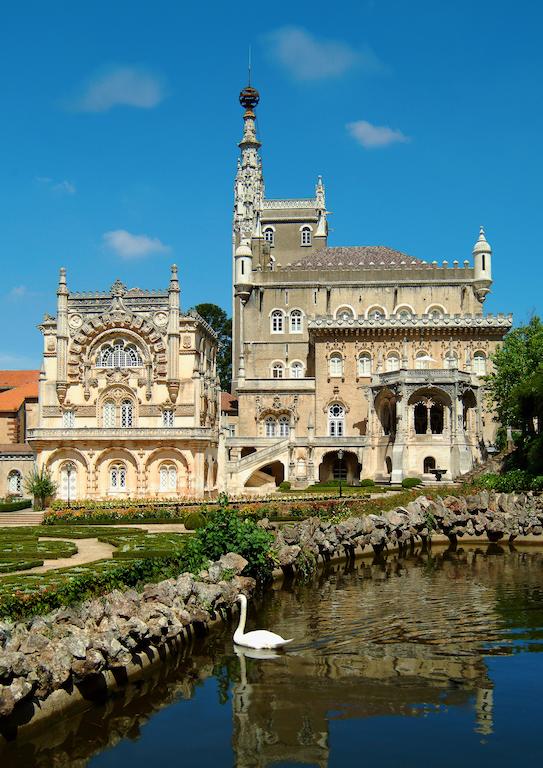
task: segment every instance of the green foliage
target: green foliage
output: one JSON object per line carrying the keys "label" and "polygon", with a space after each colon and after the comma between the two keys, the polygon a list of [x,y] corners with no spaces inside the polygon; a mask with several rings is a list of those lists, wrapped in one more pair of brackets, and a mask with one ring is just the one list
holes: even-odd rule
{"label": "green foliage", "polygon": [[408,489],[414,488],[423,484],[421,478],[407,477],[402,480],[401,484],[403,488]]}
{"label": "green foliage", "polygon": [[230,390],[232,374],[232,321],[223,309],[217,305],[212,303],[202,303],[193,307],[196,311],[213,329],[218,334],[219,348],[217,356],[217,374],[220,380],[221,388],[226,391]]}
{"label": "green foliage", "polygon": [[534,476],[524,470],[516,469],[501,474],[489,473],[479,476],[474,482],[479,487],[502,493],[515,493],[531,491],[535,491],[540,492],[543,488],[543,476]]}
{"label": "green foliage", "polygon": [[279,488],[280,491],[289,491],[291,488],[291,483],[288,481],[284,481],[280,483]]}
{"label": "green foliage", "polygon": [[200,560],[216,560],[228,552],[235,552],[245,558],[249,564],[247,568],[248,573],[263,581],[270,577],[273,564],[271,553],[271,544],[273,540],[273,535],[256,524],[254,520],[248,519],[241,519],[234,509],[227,504],[225,504],[216,511],[205,527],[199,529],[193,538],[187,543],[186,556],[193,558],[194,563]]}
{"label": "green foliage", "polygon": [[200,512],[190,512],[186,517],[184,521],[185,528],[188,530],[196,530],[205,526],[206,522],[206,517]]}
{"label": "green foliage", "polygon": [[493,371],[486,379],[486,390],[491,405],[496,411],[497,420],[504,425],[509,425],[523,431],[529,430],[531,416],[543,413],[543,324],[538,316],[534,316],[528,324],[514,329],[507,335],[502,346],[492,355]]}
{"label": "green foliage", "polygon": [[34,497],[34,507],[39,510],[44,509],[46,503],[56,492],[57,486],[47,469],[44,466],[41,470],[36,468],[24,479],[24,486],[26,491]]}
{"label": "green foliage", "polygon": [[360,481],[360,487],[373,487],[375,486],[375,482],[373,479],[369,478],[365,478]]}
{"label": "green foliage", "polygon": [[7,513],[21,510],[26,509],[32,506],[32,503],[30,499],[22,499],[24,500],[14,502],[10,502],[0,503],[0,513],[5,512]]}

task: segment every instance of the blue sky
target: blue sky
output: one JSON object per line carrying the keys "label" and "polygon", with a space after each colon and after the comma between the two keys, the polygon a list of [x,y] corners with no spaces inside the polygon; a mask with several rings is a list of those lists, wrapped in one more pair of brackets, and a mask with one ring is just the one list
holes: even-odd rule
{"label": "blue sky", "polygon": [[532,0],[412,0],[302,1],[269,5],[156,1],[20,2],[4,3],[0,35],[3,64],[0,70],[0,250],[3,268],[0,309],[0,367],[40,366],[41,336],[35,327],[45,311],[54,313],[58,268],[66,265],[71,290],[106,290],[118,276],[129,286],[159,288],[167,285],[169,264],[179,264],[183,307],[211,300],[229,309],[232,191],[242,114],[237,98],[246,80],[247,47],[252,46],[253,82],[262,94],[258,114],[267,196],[311,196],[318,173],[324,176],[331,227],[329,245],[386,244],[425,260],[468,260],[481,223],[494,250],[494,287],[484,311],[513,311],[518,323],[541,311],[541,249],[543,94],[542,6]]}

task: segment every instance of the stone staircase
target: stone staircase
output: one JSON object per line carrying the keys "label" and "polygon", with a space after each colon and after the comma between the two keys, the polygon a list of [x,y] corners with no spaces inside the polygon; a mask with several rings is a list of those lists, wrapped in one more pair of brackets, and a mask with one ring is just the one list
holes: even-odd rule
{"label": "stone staircase", "polygon": [[237,461],[232,461],[228,462],[228,470],[238,472],[250,469],[259,465],[272,462],[284,453],[288,446],[289,442],[289,438],[285,438],[273,444],[241,458]]}
{"label": "stone staircase", "polygon": [[19,510],[21,511],[9,512],[0,512],[0,527],[31,526],[40,525],[43,520],[44,513],[32,510]]}

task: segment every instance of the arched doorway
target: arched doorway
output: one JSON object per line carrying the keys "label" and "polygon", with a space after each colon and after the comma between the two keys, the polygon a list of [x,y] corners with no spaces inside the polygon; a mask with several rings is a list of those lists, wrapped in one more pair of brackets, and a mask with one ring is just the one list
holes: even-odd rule
{"label": "arched doorway", "polygon": [[323,483],[341,480],[348,484],[360,479],[361,466],[355,454],[349,451],[344,451],[341,459],[339,458],[338,451],[331,451],[324,455],[319,466],[319,482]]}
{"label": "arched doorway", "polygon": [[263,466],[253,472],[249,477],[245,483],[245,487],[250,488],[256,488],[273,484],[273,486],[278,487],[285,478],[285,471],[283,463],[279,461],[276,461]]}
{"label": "arched doorway", "polygon": [[436,463],[435,458],[431,456],[424,457],[423,466],[423,474],[430,474],[432,470],[436,468]]}

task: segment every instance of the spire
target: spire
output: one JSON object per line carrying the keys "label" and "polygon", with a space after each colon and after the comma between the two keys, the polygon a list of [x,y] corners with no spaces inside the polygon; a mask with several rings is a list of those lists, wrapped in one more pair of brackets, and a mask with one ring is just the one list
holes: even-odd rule
{"label": "spire", "polygon": [[59,280],[57,292],[57,295],[64,294],[68,294],[67,284],[66,279],[66,269],[61,266],[59,274]]}
{"label": "spire", "polygon": [[318,210],[324,211],[326,207],[325,198],[325,189],[321,175],[318,175],[317,182],[315,190],[316,198],[316,206]]}
{"label": "spire", "polygon": [[479,236],[474,246],[473,250],[473,254],[480,253],[491,253],[492,250],[490,245],[486,239],[484,227],[480,226]]}
{"label": "spire", "polygon": [[248,85],[240,92],[239,101],[245,111],[243,117],[244,123],[242,139],[239,144],[241,155],[238,162],[235,185],[234,231],[237,239],[250,239],[253,235],[257,226],[257,215],[261,209],[264,190],[261,161],[258,152],[261,145],[256,133],[256,116],[254,110],[260,101],[260,95],[254,87]]}
{"label": "spire", "polygon": [[178,270],[177,265],[173,264],[171,267],[171,275],[169,289],[171,291],[179,291]]}

